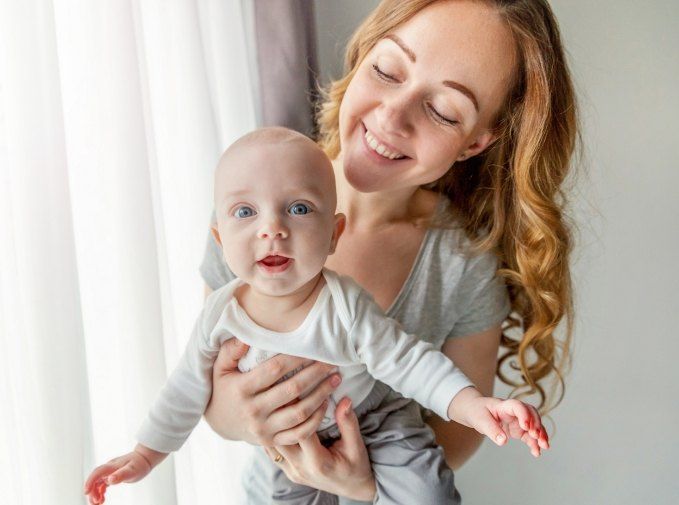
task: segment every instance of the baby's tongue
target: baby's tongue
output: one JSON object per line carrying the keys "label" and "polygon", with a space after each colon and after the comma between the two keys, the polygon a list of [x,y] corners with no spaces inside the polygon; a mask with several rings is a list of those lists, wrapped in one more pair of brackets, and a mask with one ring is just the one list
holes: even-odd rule
{"label": "baby's tongue", "polygon": [[287,262],[288,260],[289,259],[281,256],[268,256],[262,260],[263,263],[268,266],[276,266],[281,265]]}

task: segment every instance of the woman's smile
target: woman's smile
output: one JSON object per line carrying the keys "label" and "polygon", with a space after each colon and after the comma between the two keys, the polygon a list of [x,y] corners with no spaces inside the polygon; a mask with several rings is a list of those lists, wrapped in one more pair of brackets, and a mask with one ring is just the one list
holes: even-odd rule
{"label": "woman's smile", "polygon": [[368,130],[363,122],[361,122],[359,132],[362,137],[362,141],[365,153],[371,161],[387,166],[392,165],[399,166],[411,159],[396,148],[384,142],[369,130]]}

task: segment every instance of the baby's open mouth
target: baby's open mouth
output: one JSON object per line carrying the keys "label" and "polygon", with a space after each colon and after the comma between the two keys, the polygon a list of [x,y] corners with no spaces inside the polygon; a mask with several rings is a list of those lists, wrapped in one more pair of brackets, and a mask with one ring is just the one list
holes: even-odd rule
{"label": "baby's open mouth", "polygon": [[276,254],[272,254],[267,256],[261,260],[260,259],[257,263],[261,269],[265,272],[269,274],[276,274],[281,273],[287,270],[292,264],[294,260],[290,258]]}
{"label": "baby's open mouth", "polygon": [[273,256],[268,256],[259,261],[267,266],[279,266],[284,264],[291,260],[289,258],[275,255]]}

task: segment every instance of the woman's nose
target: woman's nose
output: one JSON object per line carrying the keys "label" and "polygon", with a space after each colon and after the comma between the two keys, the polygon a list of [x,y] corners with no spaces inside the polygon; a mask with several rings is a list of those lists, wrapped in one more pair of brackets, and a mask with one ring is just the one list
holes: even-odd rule
{"label": "woman's nose", "polygon": [[289,231],[285,225],[277,218],[268,218],[263,224],[258,233],[258,238],[269,239],[284,239],[288,237]]}
{"label": "woman's nose", "polygon": [[410,112],[412,105],[407,97],[393,97],[388,100],[385,100],[376,111],[377,123],[380,130],[386,134],[390,134],[395,136],[406,137],[410,134],[412,127],[410,117]]}

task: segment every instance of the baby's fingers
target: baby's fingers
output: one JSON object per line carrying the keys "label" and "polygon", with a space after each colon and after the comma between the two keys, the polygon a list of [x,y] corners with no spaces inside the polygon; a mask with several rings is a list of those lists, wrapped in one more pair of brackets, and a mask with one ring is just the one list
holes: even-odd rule
{"label": "baby's fingers", "polygon": [[541,421],[541,417],[539,413],[536,408],[529,404],[525,404],[530,414],[529,427],[527,430],[533,438],[538,440],[539,444],[544,448],[548,448],[548,437],[546,431],[542,425]]}
{"label": "baby's fingers", "polygon": [[535,458],[539,457],[541,453],[540,448],[536,439],[532,438],[528,432],[527,432],[522,435],[521,440],[529,446],[531,453]]}
{"label": "baby's fingers", "polygon": [[133,461],[129,461],[126,465],[109,475],[105,482],[109,485],[117,484],[123,482],[133,482],[143,477],[141,468]]}
{"label": "baby's fingers", "polygon": [[507,436],[498,420],[494,418],[490,412],[486,410],[479,420],[475,423],[474,428],[480,433],[488,437],[499,446],[501,446],[505,444],[507,440]]}
{"label": "baby's fingers", "polygon": [[96,468],[92,472],[86,481],[84,488],[84,495],[92,492],[95,487],[94,484],[98,481],[102,481],[108,475],[115,471],[119,467],[116,465],[111,463],[107,463]]}
{"label": "baby's fingers", "polygon": [[541,427],[538,431],[538,436],[537,441],[539,446],[543,449],[549,449],[550,447],[548,435],[544,427]]}

